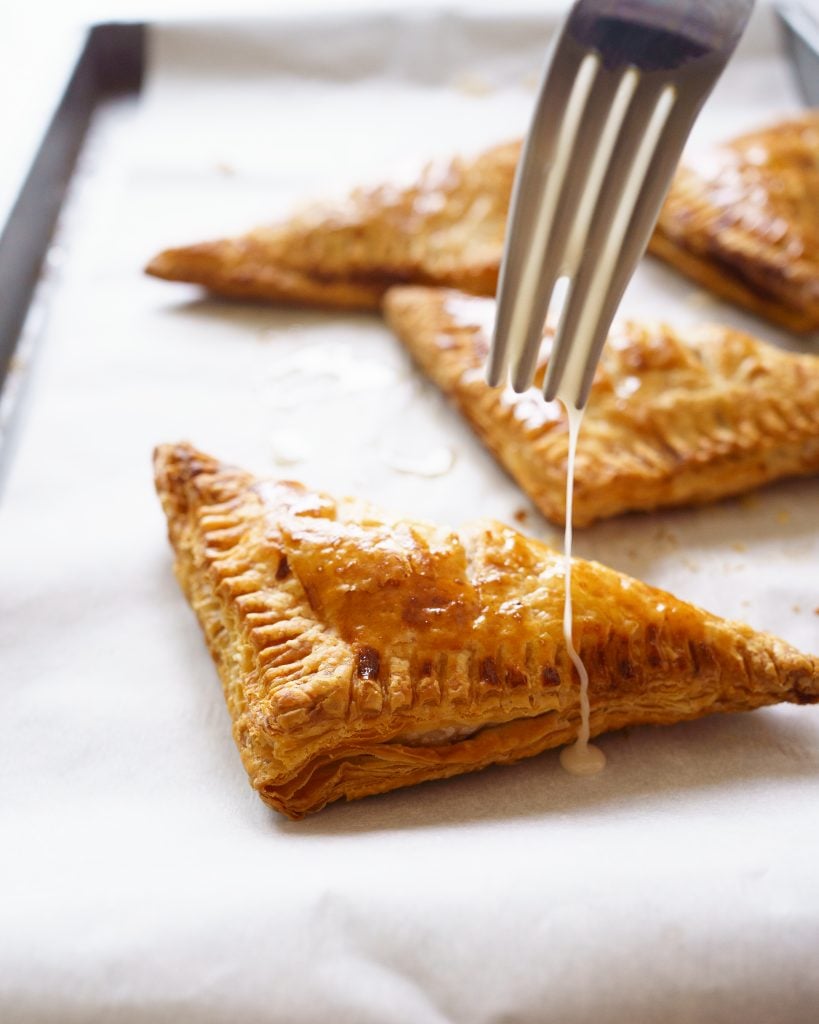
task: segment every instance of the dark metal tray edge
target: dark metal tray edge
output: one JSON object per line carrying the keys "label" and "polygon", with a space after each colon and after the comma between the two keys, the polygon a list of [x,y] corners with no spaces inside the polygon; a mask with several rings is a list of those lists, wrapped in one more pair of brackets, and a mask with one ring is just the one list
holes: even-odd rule
{"label": "dark metal tray edge", "polygon": [[0,392],[3,387],[35,292],[47,252],[79,154],[96,106],[108,97],[139,92],[145,71],[147,24],[136,23],[100,23],[89,28],[55,110],[45,129],[40,144],[0,234]]}

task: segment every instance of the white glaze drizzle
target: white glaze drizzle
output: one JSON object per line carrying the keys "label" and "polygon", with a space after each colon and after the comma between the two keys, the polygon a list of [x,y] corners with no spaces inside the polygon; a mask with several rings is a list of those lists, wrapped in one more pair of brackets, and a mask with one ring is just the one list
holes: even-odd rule
{"label": "white glaze drizzle", "polygon": [[566,747],[561,751],[560,760],[564,769],[573,774],[582,775],[592,775],[601,771],[605,764],[605,756],[599,748],[589,743],[590,727],[590,709],[588,693],[589,680],[587,671],[574,645],[573,638],[573,613],[571,587],[572,512],[573,508],[574,474],[577,441],[583,416],[583,409],[579,409],[560,396],[567,412],[569,431],[569,448],[567,466],[565,530],[564,537],[564,567],[565,589],[563,625],[564,637],[568,653],[580,679],[580,699],[581,721],[577,738],[574,744]]}

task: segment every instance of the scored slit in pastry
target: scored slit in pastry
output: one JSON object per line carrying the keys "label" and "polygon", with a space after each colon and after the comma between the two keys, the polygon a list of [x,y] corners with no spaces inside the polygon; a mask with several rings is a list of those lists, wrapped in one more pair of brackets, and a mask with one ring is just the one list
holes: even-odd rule
{"label": "scored slit in pastry", "polygon": [[[563,640],[563,556],[501,523],[483,522],[454,531],[411,520],[393,519],[351,498],[337,501],[292,482],[262,481],[183,444],[160,446],[155,453],[156,486],[167,517],[177,576],[202,626],[222,681],[237,744],[250,780],[265,802],[295,819],[341,798],[351,799],[516,760],[574,740],[580,719],[578,684]],[[749,710],[778,701],[819,702],[819,659],[802,654],[779,639],[721,619],[596,563],[573,561],[574,643],[588,670],[592,736],[629,725],[675,723],[715,712]]]}
{"label": "scored slit in pastry", "polygon": [[649,247],[651,252],[717,294],[796,332],[819,331],[819,109],[800,117],[746,135],[711,150],[696,161],[685,163],[677,172]]}
{"label": "scored slit in pastry", "polygon": [[453,287],[477,294],[495,294],[511,188],[521,146],[516,141],[491,148],[472,159],[458,157],[445,164],[430,163],[417,182],[401,189],[391,185],[357,190],[344,202],[316,204],[282,223],[257,229],[241,236],[166,250],[149,262],[147,273],[162,278],[199,284],[216,293],[232,297],[343,308],[377,309],[388,286],[406,281]]}
{"label": "scored slit in pastry", "polygon": [[[819,357],[786,353],[726,327],[708,326],[676,332],[667,326],[625,323],[613,329],[597,370],[579,437],[575,470],[573,523],[580,526],[627,511],[701,503],[737,494],[780,477],[819,473]],[[386,319],[424,371],[458,407],[480,437],[548,519],[564,523],[568,426],[565,411],[559,402],[544,403],[540,393],[548,360],[549,328],[546,332],[534,389],[520,395],[486,385],[484,369],[494,315],[494,300],[420,287],[398,287],[388,291],[384,304]]]}

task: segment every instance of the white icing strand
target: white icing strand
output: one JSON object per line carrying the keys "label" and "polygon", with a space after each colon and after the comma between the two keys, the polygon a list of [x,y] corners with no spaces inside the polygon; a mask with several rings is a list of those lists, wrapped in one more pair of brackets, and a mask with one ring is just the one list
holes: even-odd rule
{"label": "white icing strand", "polygon": [[573,403],[560,397],[567,411],[569,430],[569,448],[567,468],[565,532],[564,537],[564,566],[565,588],[563,625],[564,637],[569,656],[577,671],[580,681],[580,699],[581,721],[576,743],[561,750],[561,764],[570,774],[591,775],[601,771],[605,764],[605,756],[599,748],[589,744],[590,726],[590,707],[588,695],[588,673],[574,646],[572,629],[573,617],[571,586],[572,563],[571,555],[573,536],[572,523],[575,457],[578,437],[584,411],[575,407]]}

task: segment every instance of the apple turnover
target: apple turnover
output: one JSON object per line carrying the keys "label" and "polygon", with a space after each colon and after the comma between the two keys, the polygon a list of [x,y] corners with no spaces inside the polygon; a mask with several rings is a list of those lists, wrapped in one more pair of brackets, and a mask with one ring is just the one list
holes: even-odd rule
{"label": "apple turnover", "polygon": [[796,332],[819,331],[819,109],[799,118],[742,136],[679,168],[650,245],[650,251],[717,294]]}
{"label": "apple turnover", "polygon": [[473,159],[456,158],[447,164],[430,164],[417,182],[403,189],[389,185],[355,191],[344,203],[313,205],[286,222],[233,238],[163,251],[148,264],[147,273],[162,278],[199,284],[214,292],[232,297],[343,308],[377,309],[384,292],[392,284],[412,282],[454,287],[477,294],[494,294],[512,185],[521,145],[517,142],[491,148]]}
{"label": "apple turnover", "polygon": [[[573,523],[580,526],[627,511],[701,503],[737,494],[780,477],[819,473],[819,357],[786,353],[727,327],[700,327],[679,333],[667,326],[626,323],[613,328],[596,373],[579,438],[575,471]],[[551,331],[546,331],[534,388],[523,394],[488,387],[483,373],[494,314],[494,300],[420,287],[400,287],[389,290],[384,305],[387,320],[423,370],[459,408],[479,436],[547,518],[556,523],[564,523],[568,425],[564,409],[559,402],[545,403],[540,393],[546,369]]]}
{"label": "apple turnover", "polygon": [[[223,683],[235,738],[251,782],[266,803],[295,819],[341,798],[351,799],[520,759],[574,740],[580,718],[578,688],[562,634],[564,586],[562,555],[504,525],[488,521],[452,531],[413,521],[394,519],[352,499],[335,500],[292,482],[265,482],[182,444],[161,446],[155,454],[156,485],[167,517],[177,576],[201,624]],[[819,700],[819,659],[801,654],[777,638],[721,619],[596,563],[573,561],[574,639],[590,675],[591,736],[629,725],[675,723],[715,712],[747,710],[781,701],[810,704]]]}

